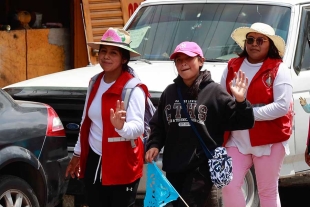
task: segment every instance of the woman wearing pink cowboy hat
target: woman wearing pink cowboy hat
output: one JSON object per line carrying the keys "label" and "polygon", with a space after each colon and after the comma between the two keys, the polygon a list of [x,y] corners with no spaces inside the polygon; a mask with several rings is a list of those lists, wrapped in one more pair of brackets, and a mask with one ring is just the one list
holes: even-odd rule
{"label": "woman wearing pink cowboy hat", "polygon": [[241,27],[236,29],[232,32],[231,36],[243,50],[238,57],[230,60],[227,67],[222,76],[221,84],[231,93],[228,83],[233,79],[233,74],[241,69],[249,79],[249,85],[246,97],[251,103],[254,109],[255,123],[254,128],[247,130],[232,131],[227,137],[225,145],[228,153],[232,158],[233,162],[233,180],[226,186],[222,190],[224,207],[245,207],[246,205],[244,196],[241,188],[247,171],[254,165],[261,207],[281,207],[278,190],[278,182],[280,171],[285,155],[289,153],[289,149],[288,140],[291,134],[292,120],[292,83],[288,67],[282,62],[282,58],[285,52],[285,41],[279,36],[275,35],[274,29],[269,25],[262,23],[255,23],[248,27]]}
{"label": "woman wearing pink cowboy hat", "polygon": [[139,182],[142,175],[144,159],[144,150],[142,141],[139,137],[143,134],[144,130],[145,94],[148,93],[146,88],[135,87],[130,97],[127,110],[124,109],[124,103],[120,101],[123,88],[127,81],[133,77],[127,64],[132,56],[133,57],[141,55],[129,47],[130,39],[129,33],[121,29],[109,28],[102,36],[101,42],[92,42],[87,44],[91,47],[99,50],[98,57],[99,64],[104,71],[91,78],[86,97],[85,105],[82,118],[79,137],[74,149],[74,153],[66,171],[66,176],[84,178],[85,189],[88,207],[130,207],[134,206],[136,194]]}

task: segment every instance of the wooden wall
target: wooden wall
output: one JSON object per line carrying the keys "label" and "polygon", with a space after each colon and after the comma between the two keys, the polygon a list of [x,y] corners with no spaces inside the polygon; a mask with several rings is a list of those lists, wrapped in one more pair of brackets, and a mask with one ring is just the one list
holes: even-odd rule
{"label": "wooden wall", "polygon": [[0,31],[0,38],[1,42],[0,47],[0,87],[3,87],[12,83],[15,83],[26,79],[27,75],[26,66],[26,48],[25,30],[19,30],[12,32]]}
{"label": "wooden wall", "polygon": [[52,73],[62,71],[66,69],[70,69],[70,55],[68,54],[70,50],[70,34],[67,28],[54,28],[52,29],[14,30],[9,32],[5,31],[0,31],[0,37],[1,41],[0,48],[0,87],[4,87],[4,86],[28,79]]}
{"label": "wooden wall", "polygon": [[48,74],[61,71],[68,69],[71,69],[70,64],[70,34],[68,30],[63,28],[53,28],[50,29],[27,30],[27,56],[26,60],[27,74],[27,79],[28,79]]}

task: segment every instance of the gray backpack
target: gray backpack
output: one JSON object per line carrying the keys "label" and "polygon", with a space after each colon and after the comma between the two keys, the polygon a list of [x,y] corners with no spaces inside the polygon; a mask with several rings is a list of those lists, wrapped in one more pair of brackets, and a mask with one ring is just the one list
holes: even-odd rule
{"label": "gray backpack", "polygon": [[[150,95],[146,86],[143,84],[141,82],[138,78],[133,77],[127,82],[123,89],[122,94],[122,100],[124,101],[124,105],[125,109],[127,109],[129,104],[130,97],[134,88],[137,87],[141,87],[141,88],[144,92],[146,96],[145,112],[144,117],[144,130],[143,137],[141,137],[144,145],[144,150],[146,150],[146,144],[150,134],[150,129],[149,122],[154,114],[156,110],[156,109],[150,99]],[[134,146],[135,148],[135,143],[132,139],[131,143],[133,148]]]}

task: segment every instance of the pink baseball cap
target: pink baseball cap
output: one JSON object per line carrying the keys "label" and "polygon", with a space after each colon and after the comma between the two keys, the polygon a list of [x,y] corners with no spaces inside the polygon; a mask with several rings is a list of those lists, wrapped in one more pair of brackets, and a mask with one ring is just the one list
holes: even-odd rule
{"label": "pink baseball cap", "polygon": [[185,42],[180,43],[175,49],[173,53],[170,57],[171,60],[175,59],[177,53],[182,53],[187,55],[191,57],[199,56],[203,58],[204,58],[202,50],[198,44],[194,42],[185,41]]}

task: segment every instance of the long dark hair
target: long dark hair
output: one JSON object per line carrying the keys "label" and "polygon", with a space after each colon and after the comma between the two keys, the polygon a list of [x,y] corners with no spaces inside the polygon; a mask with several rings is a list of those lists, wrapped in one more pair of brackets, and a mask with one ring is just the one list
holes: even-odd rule
{"label": "long dark hair", "polygon": [[[268,37],[270,43],[269,50],[267,56],[268,57],[272,59],[282,59],[282,58],[279,53],[279,51],[272,40]],[[246,50],[246,42],[244,42],[244,48],[242,52],[237,54],[240,57],[248,57],[248,54]],[[247,38],[247,35],[246,36]]]}
{"label": "long dark hair", "polygon": [[128,60],[122,65],[122,69],[125,71],[131,72],[130,71],[128,65],[128,64],[130,60],[130,52],[128,50],[121,48],[119,48],[122,56],[122,58]]}

